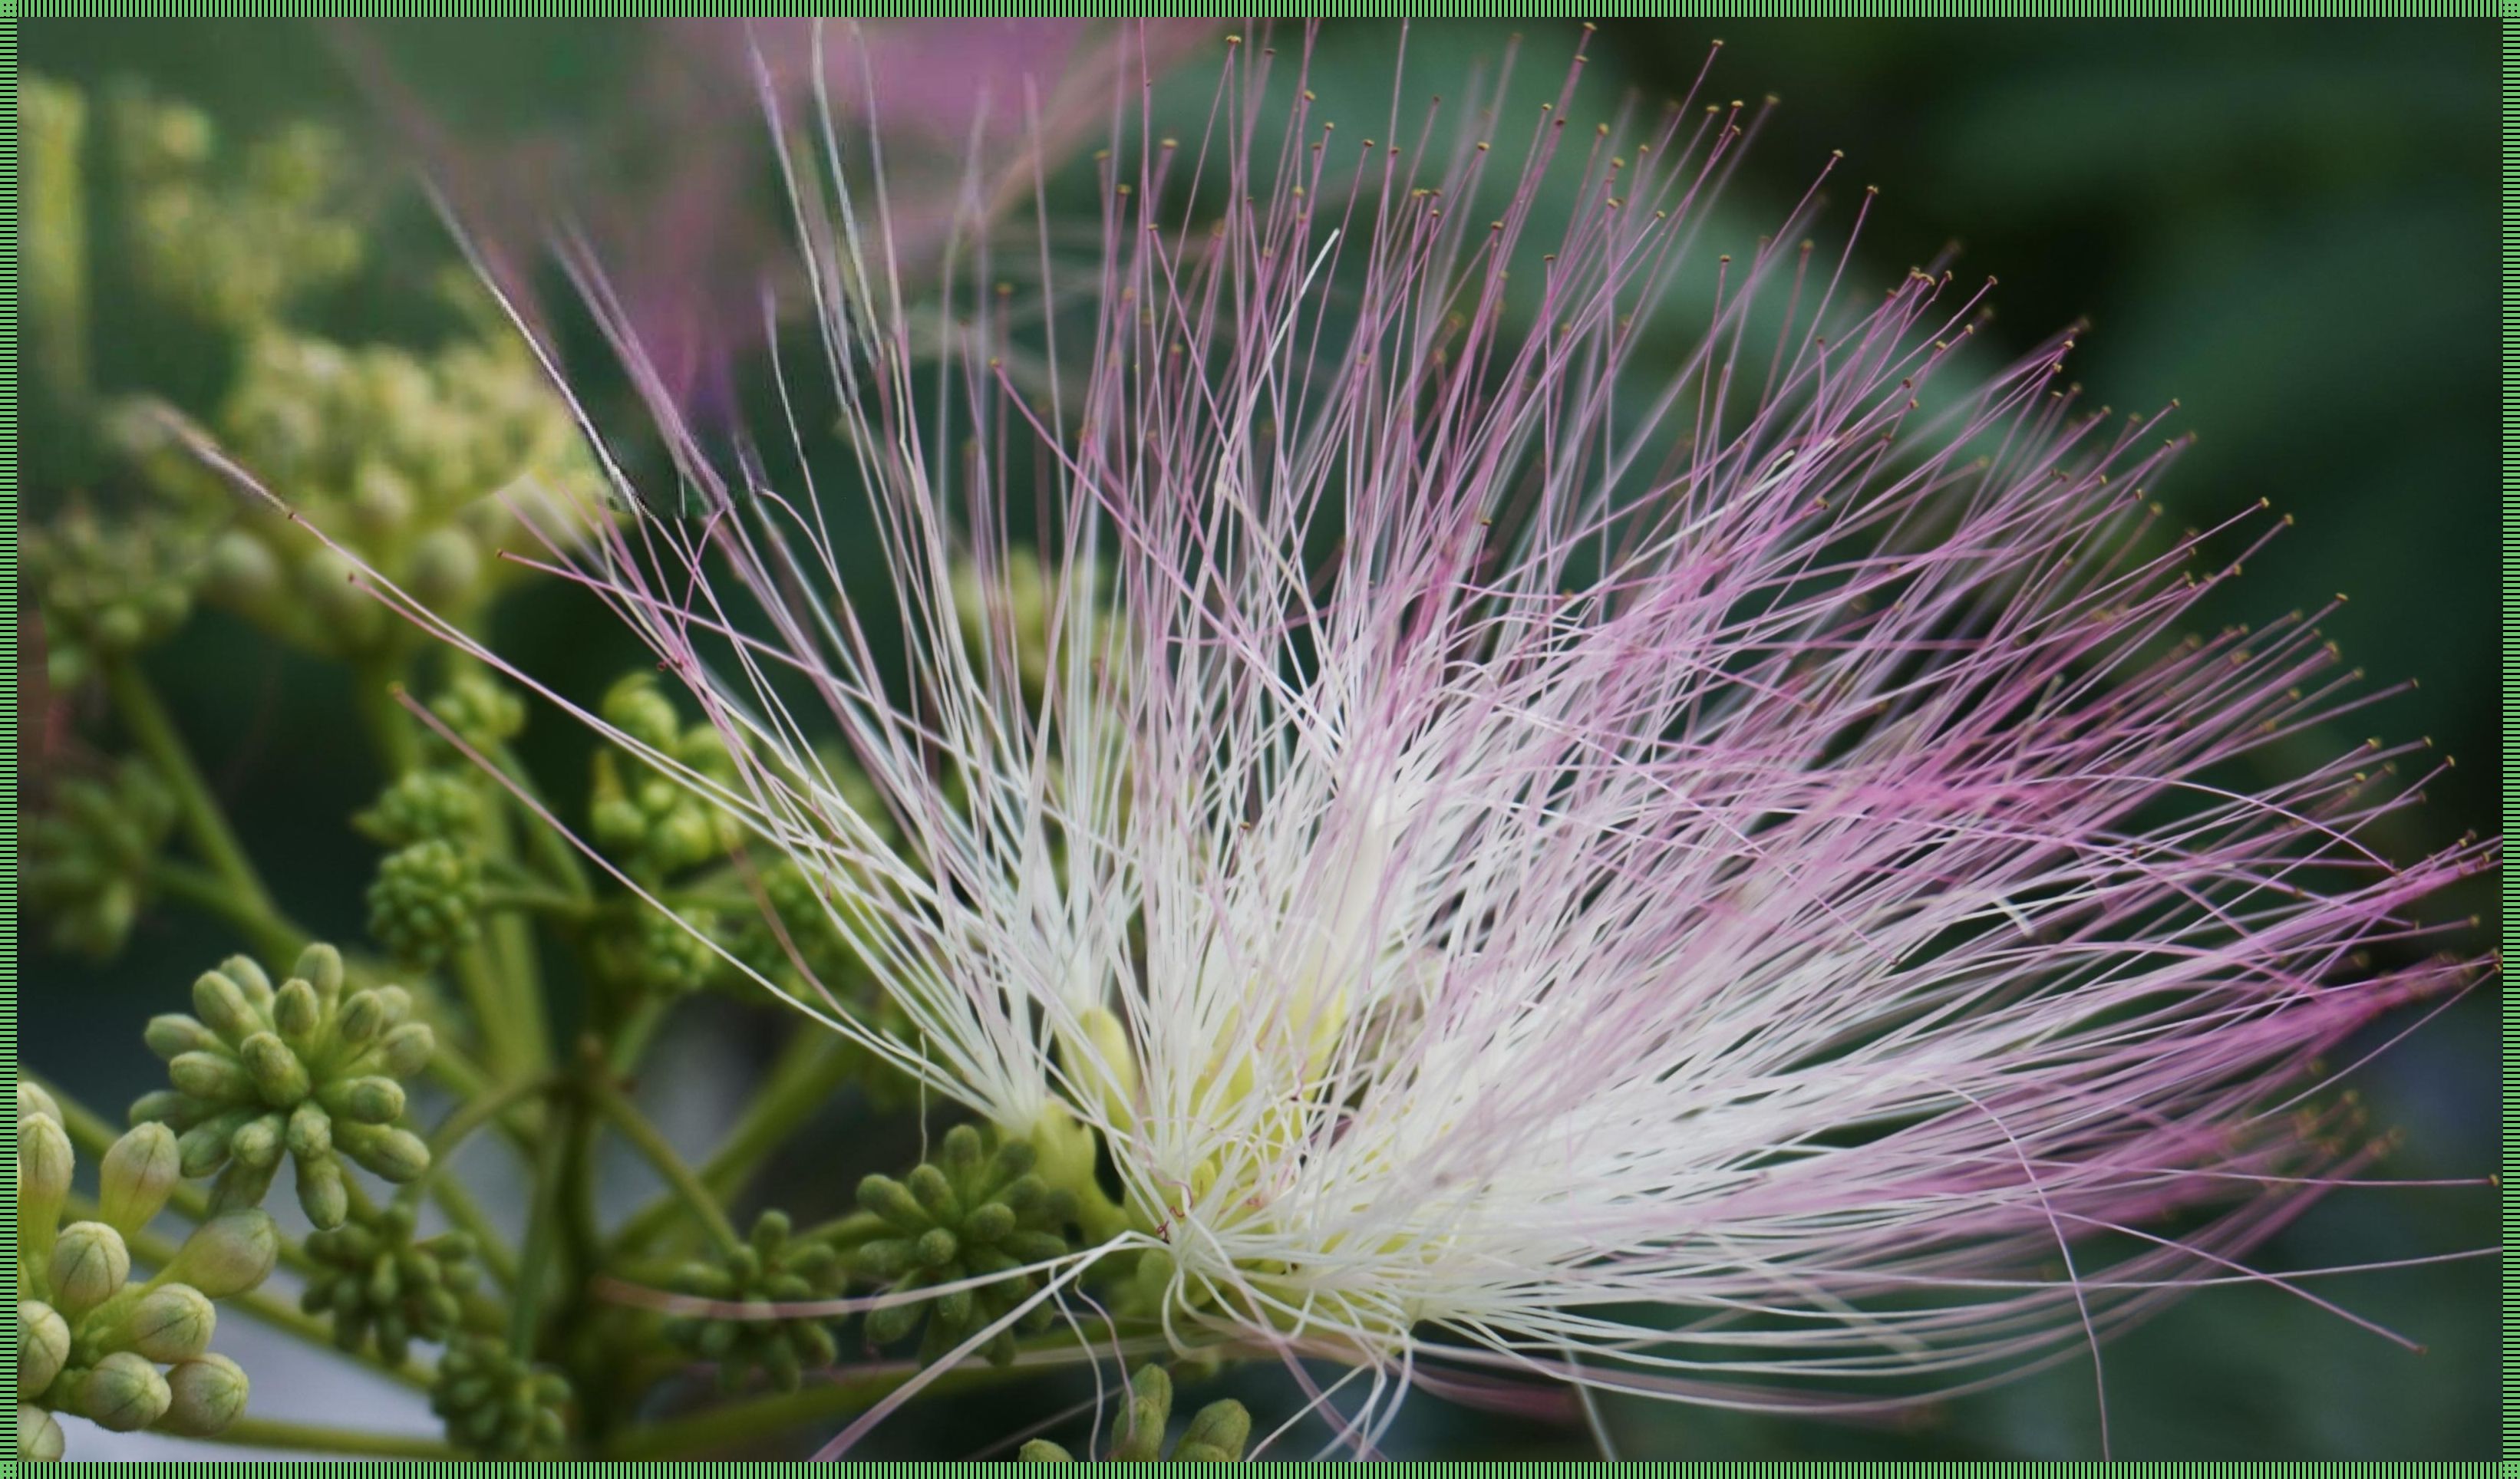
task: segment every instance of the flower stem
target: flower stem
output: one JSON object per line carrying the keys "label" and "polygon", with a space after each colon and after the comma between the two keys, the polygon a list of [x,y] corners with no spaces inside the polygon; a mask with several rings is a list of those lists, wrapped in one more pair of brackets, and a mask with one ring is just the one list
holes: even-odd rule
{"label": "flower stem", "polygon": [[[657,1422],[626,1430],[606,1447],[603,1457],[615,1460],[646,1460],[705,1456],[860,1410],[922,1374],[922,1363],[904,1362],[840,1373],[835,1380],[790,1392],[773,1393],[721,1406],[691,1416]],[[971,1361],[935,1376],[926,1390],[939,1393],[986,1386],[1039,1368],[1020,1360],[1006,1367]],[[1064,1332],[1053,1338],[1065,1350],[1075,1349],[1075,1336]]]}
{"label": "flower stem", "polygon": [[[772,1068],[764,1088],[699,1173],[700,1181],[714,1197],[731,1197],[774,1148],[822,1107],[850,1072],[846,1044],[823,1030],[808,1028],[796,1033]],[[671,1224],[676,1210],[675,1196],[669,1192],[647,1205],[624,1224],[612,1240],[610,1251],[614,1257],[643,1250]]]}
{"label": "flower stem", "polygon": [[207,1441],[240,1446],[366,1457],[451,1460],[459,1455],[440,1439],[418,1435],[390,1434],[248,1416],[240,1418]]}
{"label": "flower stem", "polygon": [[573,1097],[556,1098],[535,1169],[533,1209],[528,1223],[525,1247],[514,1286],[510,1330],[510,1349],[521,1356],[534,1352],[541,1298],[559,1260],[563,1194],[563,1168],[571,1152],[575,1124],[585,1112],[584,1105]]}
{"label": "flower stem", "polygon": [[161,858],[151,865],[151,880],[165,894],[234,924],[257,954],[276,962],[292,961],[307,939],[304,932],[289,920],[255,905],[239,894],[223,877],[206,870]]}
{"label": "flower stem", "polygon": [[587,1087],[592,1103],[667,1182],[677,1195],[729,1256],[735,1255],[744,1244],[712,1192],[668,1143],[614,1085],[601,1075],[590,1075]]}
{"label": "flower stem", "polygon": [[226,821],[225,816],[152,686],[135,662],[125,659],[105,664],[106,684],[127,731],[172,790],[187,835],[205,863],[250,910],[270,919],[279,918],[269,893]]}

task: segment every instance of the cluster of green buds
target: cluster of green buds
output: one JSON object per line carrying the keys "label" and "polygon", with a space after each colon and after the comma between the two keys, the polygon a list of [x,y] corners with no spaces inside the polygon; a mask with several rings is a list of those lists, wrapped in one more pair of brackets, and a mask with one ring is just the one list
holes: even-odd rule
{"label": "cluster of green buds", "polygon": [[175,799],[155,771],[139,759],[121,761],[109,777],[68,779],[58,785],[47,810],[28,824],[24,845],[26,903],[49,923],[50,937],[56,948],[101,960],[118,953],[151,892],[150,872],[176,820]]}
{"label": "cluster of green buds", "polygon": [[396,1367],[406,1363],[411,1341],[443,1342],[462,1325],[465,1296],[477,1285],[480,1274],[471,1236],[454,1231],[420,1239],[413,1210],[397,1201],[378,1211],[357,1213],[342,1227],[311,1232],[303,1247],[314,1265],[300,1296],[300,1308],[309,1315],[331,1314],[336,1345],[354,1354],[372,1344],[382,1362]]}
{"label": "cluster of green buds", "polygon": [[256,1206],[268,1192],[284,1155],[294,1160],[297,1200],[317,1229],[340,1228],[351,1201],[342,1155],[392,1183],[412,1181],[430,1164],[427,1143],[396,1124],[406,1104],[402,1081],[420,1071],[435,1049],[429,1027],[412,1020],[409,993],[391,985],[344,993],[344,967],[335,948],[318,943],[303,952],[287,981],[276,988],[258,964],[239,955],[195,981],[194,1013],[154,1017],[147,1029],[148,1045],[168,1062],[172,1088],[143,1097],[130,1109],[133,1124],[159,1120],[180,1132],[181,1169],[188,1178],[219,1173],[212,1205],[221,1209]]}
{"label": "cluster of green buds", "polygon": [[[731,816],[696,793],[685,781],[665,774],[647,761],[607,748],[595,755],[590,819],[593,840],[636,878],[657,881],[724,857],[741,839],[741,828]],[[732,787],[737,778],[721,736],[705,722],[687,727],[651,672],[634,672],[611,686],[599,706],[604,722],[687,772]]]}
{"label": "cluster of green buds", "polygon": [[393,958],[423,967],[434,966],[478,938],[481,886],[478,866],[471,852],[444,838],[430,838],[385,855],[367,893],[369,932]]}
{"label": "cluster of green buds", "polygon": [[634,896],[626,895],[608,902],[597,915],[587,942],[592,965],[604,979],[629,992],[680,996],[705,989],[723,979],[725,964],[711,939],[719,931],[717,912],[704,906],[682,907],[670,915]]}
{"label": "cluster of green buds", "polygon": [[386,786],[375,803],[352,818],[352,826],[365,836],[387,847],[400,848],[427,841],[462,842],[474,836],[484,817],[484,802],[472,773],[426,767],[406,772]]}
{"label": "cluster of green buds", "polygon": [[[834,1294],[844,1271],[838,1252],[828,1240],[793,1238],[788,1216],[773,1209],[759,1214],[747,1243],[719,1261],[694,1261],[677,1272],[672,1286],[680,1292],[717,1301],[762,1305],[822,1299]],[[837,1344],[829,1321],[821,1318],[724,1318],[693,1316],[672,1318],[664,1325],[665,1336],[677,1346],[716,1365],[721,1385],[731,1392],[757,1368],[780,1390],[797,1390],[804,1371],[829,1367],[837,1359]]]}
{"label": "cluster of green buds", "polygon": [[[214,422],[222,443],[272,487],[284,489],[304,519],[354,544],[370,567],[443,617],[465,621],[525,569],[496,555],[522,532],[512,500],[600,506],[600,480],[575,426],[525,349],[490,331],[426,354],[384,344],[353,348],[268,326],[248,336],[238,382]],[[290,519],[248,509],[215,538],[206,559],[204,595],[293,645],[334,657],[357,657],[383,650],[403,633],[384,606],[357,586],[351,562]],[[150,420],[131,416],[122,423],[123,448],[166,494],[197,507],[230,508],[234,499]]]}
{"label": "cluster of green buds", "polygon": [[[850,1250],[851,1269],[899,1295],[980,1277],[988,1282],[875,1308],[866,1318],[865,1336],[877,1348],[896,1344],[925,1324],[919,1354],[923,1362],[940,1358],[984,1325],[1003,1320],[1040,1287],[1041,1274],[1014,1271],[1058,1258],[1071,1248],[1065,1231],[1078,1212],[1072,1192],[1052,1188],[1034,1172],[1035,1152],[1029,1143],[1008,1140],[991,1151],[983,1132],[966,1124],[947,1132],[936,1156],[900,1180],[871,1174],[858,1188],[859,1213],[839,1233],[860,1238]],[[1005,1364],[1015,1354],[1012,1326],[999,1329],[985,1348],[992,1363]],[[1053,1314],[1045,1301],[1017,1322],[1030,1331],[1046,1327]]]}
{"label": "cluster of green buds", "polygon": [[279,1233],[270,1216],[257,1208],[225,1212],[200,1225],[156,1276],[135,1283],[129,1242],[163,1209],[179,1179],[179,1153],[173,1133],[158,1123],[136,1127],[110,1145],[102,1161],[97,1218],[62,1225],[75,1158],[58,1105],[43,1091],[22,1081],[19,1090],[19,1458],[47,1461],[62,1457],[64,1438],[54,1413],[74,1412],[113,1431],[155,1430],[184,1436],[209,1436],[228,1428],[244,1411],[249,1384],[236,1363],[208,1351],[217,1322],[213,1302],[248,1292],[268,1277],[278,1257]]}
{"label": "cluster of green buds", "polygon": [[107,666],[167,637],[189,617],[202,560],[200,541],[187,527],[160,514],[133,510],[104,518],[82,502],[25,532],[22,547],[26,575],[44,625],[47,679],[55,688],[72,689],[100,675]]}
{"label": "cluster of green buds", "polygon": [[[1113,1461],[1142,1462],[1155,1461],[1227,1462],[1240,1461],[1250,1434],[1251,1418],[1240,1403],[1228,1399],[1206,1405],[1192,1416],[1181,1437],[1167,1455],[1163,1449],[1173,1403],[1172,1380],[1162,1367],[1151,1365],[1141,1367],[1131,1379],[1127,1412],[1118,1439],[1108,1457]],[[1072,1456],[1058,1445],[1042,1439],[1024,1443],[1018,1459],[1028,1462],[1072,1462]]]}
{"label": "cluster of green buds", "polygon": [[283,128],[223,161],[214,124],[202,110],[125,86],[108,96],[106,132],[112,158],[112,179],[137,275],[145,286],[202,320],[235,330],[266,322],[292,300],[338,282],[356,269],[363,254],[362,233],[348,211],[354,170],[346,147],[334,131],[303,123]]}
{"label": "cluster of green buds", "polygon": [[538,1367],[498,1339],[467,1336],[451,1343],[439,1362],[431,1398],[431,1410],[444,1420],[450,1441],[472,1457],[502,1461],[541,1460],[557,1457],[567,1435],[566,1411],[572,1396],[566,1379],[555,1370]]}
{"label": "cluster of green buds", "polygon": [[[474,752],[488,754],[523,733],[527,716],[522,697],[480,668],[468,667],[451,676],[429,698],[427,704],[436,719]],[[431,734],[430,749],[452,761],[462,757]]]}

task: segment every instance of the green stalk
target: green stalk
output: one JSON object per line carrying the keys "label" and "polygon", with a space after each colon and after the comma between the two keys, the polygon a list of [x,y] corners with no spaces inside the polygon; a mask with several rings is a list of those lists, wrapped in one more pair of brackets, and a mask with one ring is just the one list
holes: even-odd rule
{"label": "green stalk", "polygon": [[454,1459],[458,1453],[440,1439],[415,1435],[378,1433],[360,1430],[248,1416],[240,1418],[208,1441],[239,1446],[389,1458]]}
{"label": "green stalk", "polygon": [[455,1227],[472,1238],[480,1263],[504,1288],[515,1289],[518,1276],[518,1260],[501,1232],[459,1182],[441,1178],[431,1185],[433,1198]]}
{"label": "green stalk", "polygon": [[564,1164],[570,1154],[576,1122],[584,1115],[585,1107],[574,1100],[562,1100],[547,1121],[545,1137],[535,1168],[534,1200],[511,1313],[510,1348],[519,1355],[529,1355],[535,1350],[541,1300],[559,1258]]}
{"label": "green stalk", "polygon": [[203,869],[161,858],[151,865],[151,879],[162,893],[233,924],[260,957],[276,962],[291,962],[308,939],[304,932],[289,920],[245,899],[222,877]]}
{"label": "green stalk", "polygon": [[353,676],[354,702],[363,727],[386,776],[397,778],[419,767],[421,757],[420,737],[414,720],[403,708],[397,696],[403,687],[397,675],[399,650],[364,656],[355,664]]}
{"label": "green stalk", "polygon": [[586,1086],[594,1106],[661,1174],[678,1196],[729,1257],[738,1253],[745,1246],[715,1196],[662,1136],[611,1083],[592,1075]]}
{"label": "green stalk", "polygon": [[[769,1394],[717,1407],[691,1416],[652,1423],[626,1430],[606,1447],[602,1457],[611,1460],[648,1460],[701,1457],[724,1451],[729,1446],[753,1441],[860,1411],[921,1375],[924,1367],[916,1362],[889,1366],[792,1392]],[[935,1376],[926,1390],[939,1393],[984,1387],[1029,1371],[1021,1363],[1002,1367],[973,1361]],[[1052,1338],[1072,1350],[1075,1337],[1063,1333]]]}
{"label": "green stalk", "polygon": [[204,861],[248,906],[266,917],[279,918],[270,895],[233,832],[180,735],[137,663],[124,658],[104,665],[106,684],[129,735],[172,789],[187,836]]}
{"label": "green stalk", "polygon": [[[808,1027],[794,1035],[770,1073],[762,1091],[700,1171],[700,1180],[714,1197],[732,1197],[775,1148],[823,1106],[851,1071],[845,1042],[823,1030]],[[670,1191],[640,1210],[616,1232],[609,1249],[613,1257],[643,1250],[672,1224],[678,1202]]]}

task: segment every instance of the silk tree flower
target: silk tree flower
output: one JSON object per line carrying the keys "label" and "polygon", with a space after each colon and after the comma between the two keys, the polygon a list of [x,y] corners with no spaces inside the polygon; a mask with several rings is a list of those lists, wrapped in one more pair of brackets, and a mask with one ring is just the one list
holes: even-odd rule
{"label": "silk tree flower", "polygon": [[[1114,137],[1088,322],[1055,321],[1053,391],[1025,395],[998,368],[1019,329],[983,246],[951,263],[931,325],[907,321],[883,198],[836,132],[802,150],[767,83],[825,352],[778,367],[784,421],[739,457],[692,432],[593,264],[577,263],[671,450],[679,486],[632,486],[613,458],[616,510],[542,511],[553,558],[641,635],[725,736],[733,783],[609,736],[708,797],[820,884],[821,911],[883,983],[901,1031],[807,990],[797,1008],[1039,1151],[1090,1202],[1097,1143],[1123,1190],[1083,1217],[1102,1268],[1139,1249],[1128,1290],[1175,1341],[1346,1360],[1347,1439],[1369,1453],[1399,1390],[1536,1378],[1736,1407],[1872,1409],[2072,1360],[2190,1287],[2256,1280],[2318,1299],[2248,1250],[2377,1153],[2310,1065],[2393,1010],[2461,991],[2477,968],[2432,950],[2426,896],[2498,856],[2491,841],[2397,864],[2368,837],[2431,774],[2420,746],[2372,742],[2268,782],[2260,758],[2317,742],[2373,699],[2301,611],[2249,630],[2192,631],[2198,604],[2284,522],[2256,507],[2202,534],[2165,530],[2151,492],[2180,448],[2160,414],[2095,412],[2063,378],[2066,335],[1989,374],[1971,346],[1985,292],[1936,269],[1877,289],[1808,242],[1820,186],[1753,251],[1709,262],[1698,233],[1755,117],[1734,103],[1570,127],[1574,78],[1535,116],[1480,104],[1411,148],[1335,129],[1303,87],[1305,58],[1234,37],[1212,115]],[[1027,563],[1041,579],[1037,661],[1003,599],[968,624],[952,599],[959,571],[1002,591]],[[871,777],[882,809],[856,804],[819,755],[837,739]],[[872,541],[889,585],[843,582],[844,558]],[[488,661],[498,658],[381,582],[379,593]],[[943,334],[947,366],[914,374],[912,342]],[[1072,1291],[1083,1258],[1058,1263],[1045,1298]]]}

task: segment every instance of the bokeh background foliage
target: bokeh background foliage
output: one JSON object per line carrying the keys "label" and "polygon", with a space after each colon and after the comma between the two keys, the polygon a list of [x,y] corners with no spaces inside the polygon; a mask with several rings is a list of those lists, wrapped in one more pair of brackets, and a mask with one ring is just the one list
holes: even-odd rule
{"label": "bokeh background foliage", "polygon": [[[1720,35],[1712,96],[1780,97],[1725,209],[1745,232],[1783,213],[1834,148],[1848,152],[1837,193],[1880,186],[1857,263],[1881,281],[1958,243],[1958,271],[2000,276],[1995,342],[2019,348],[2074,318],[2090,318],[2076,372],[2099,400],[2132,408],[2179,397],[2199,442],[2160,494],[2198,525],[2263,497],[2299,519],[2213,614],[2243,621],[2348,594],[2327,631],[2379,681],[2421,686],[2353,721],[2393,739],[2427,734],[2461,761],[2389,842],[2408,853],[2495,825],[2494,174],[2495,34],[2487,22],[1608,22],[1595,44],[1588,102],[1684,93]],[[636,137],[656,37],[643,24],[396,22],[343,34],[298,22],[27,22],[22,33],[29,67],[93,87],[131,77],[202,105],[224,133],[248,140],[309,119],[338,128],[366,153],[377,230],[370,266],[309,311],[345,340],[393,339],[432,333],[428,278],[448,256],[440,227],[389,160],[398,126],[358,56],[380,57],[428,114],[488,145]],[[2497,1280],[2489,1261],[2326,1279],[2320,1290],[2431,1348],[2412,1356],[2272,1288],[2225,1288],[2186,1303],[2109,1349],[2109,1416],[2121,1457],[2485,1457],[2494,1448]],[[342,822],[373,795],[342,670],[303,660],[215,613],[198,618],[151,663],[277,890],[311,926],[354,938],[374,854]],[[2089,1365],[2072,1365],[1886,1425],[1839,1426],[1612,1402],[1604,1417],[1626,1454],[1665,1457],[2065,1457],[2095,1454],[2098,1430]],[[117,1102],[153,1083],[136,1028],[233,941],[170,908],[148,917],[111,966],[29,955],[20,1038],[32,1059],[94,1099]],[[2405,1134],[2387,1170],[2409,1178],[2478,1176],[2495,1164],[2495,1002],[2480,992],[2363,1072],[2373,1123]],[[2493,1197],[2456,1190],[2337,1196],[2265,1251],[2271,1269],[2369,1262],[2495,1243]],[[574,604],[531,592],[501,614],[500,639],[525,665],[590,694],[638,656]],[[1466,1413],[1422,1400],[1404,1417],[1394,1456],[1586,1457],[1582,1430]],[[886,1426],[869,1457],[950,1457],[1072,1400],[1017,1388],[967,1412],[941,1402]],[[97,374],[127,388],[198,391],[219,373],[179,331],[116,316],[100,307]],[[1390,89],[1391,27],[1333,23],[1320,39],[1323,96],[1378,117]],[[1441,90],[1446,69],[1504,47],[1506,27],[1434,22],[1410,38],[1409,91]],[[108,473],[34,443],[27,510]],[[548,722],[530,733],[528,760],[549,774],[573,774],[583,742]],[[1531,25],[1522,67],[1551,78],[1574,42],[1572,29]],[[2482,879],[2445,909],[2494,912]],[[1265,1376],[1245,1394],[1265,1416],[1273,1398]],[[729,1063],[765,1046],[739,1038]]]}

